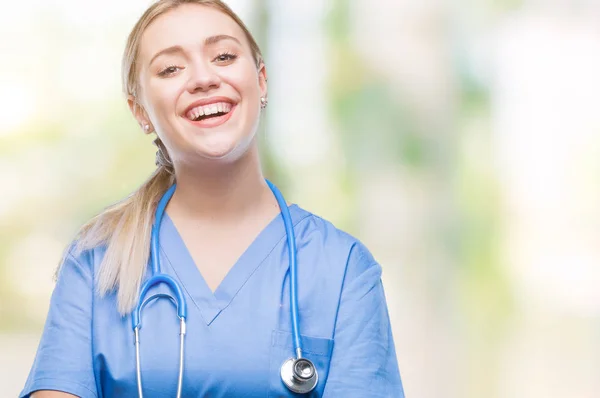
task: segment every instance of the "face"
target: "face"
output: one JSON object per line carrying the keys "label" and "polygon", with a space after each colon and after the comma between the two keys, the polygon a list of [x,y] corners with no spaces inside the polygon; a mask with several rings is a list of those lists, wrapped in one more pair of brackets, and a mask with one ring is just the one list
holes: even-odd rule
{"label": "face", "polygon": [[186,4],[160,16],[142,34],[137,62],[139,77],[139,92],[137,101],[141,106],[134,106],[134,100],[130,98],[130,106],[140,125],[151,124],[150,132],[155,131],[167,148],[174,163],[191,165],[209,161],[236,161],[253,145],[260,114],[260,97],[266,97],[266,73],[263,65],[257,67],[243,30],[227,15],[211,7]]}

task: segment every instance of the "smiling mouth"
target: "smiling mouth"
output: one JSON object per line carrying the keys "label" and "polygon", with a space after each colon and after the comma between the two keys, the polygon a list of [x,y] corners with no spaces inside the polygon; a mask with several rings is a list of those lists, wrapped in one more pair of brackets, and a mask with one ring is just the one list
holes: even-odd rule
{"label": "smiling mouth", "polygon": [[211,104],[200,106],[193,108],[185,114],[185,119],[196,127],[204,128],[213,128],[223,124],[229,120],[237,107],[237,104],[226,102],[217,102]]}
{"label": "smiling mouth", "polygon": [[220,117],[226,115],[231,112],[232,108],[232,104],[225,102],[219,102],[217,103],[195,107],[186,113],[186,117],[191,121],[200,121],[212,119]]}

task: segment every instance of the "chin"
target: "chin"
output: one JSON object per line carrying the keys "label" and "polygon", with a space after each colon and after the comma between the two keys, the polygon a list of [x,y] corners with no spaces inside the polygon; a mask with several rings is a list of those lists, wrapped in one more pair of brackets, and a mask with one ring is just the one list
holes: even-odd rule
{"label": "chin", "polygon": [[233,140],[222,140],[210,140],[213,142],[205,142],[197,145],[195,151],[196,155],[208,160],[220,160],[230,162],[235,161],[242,156],[245,151],[243,145],[239,141]]}

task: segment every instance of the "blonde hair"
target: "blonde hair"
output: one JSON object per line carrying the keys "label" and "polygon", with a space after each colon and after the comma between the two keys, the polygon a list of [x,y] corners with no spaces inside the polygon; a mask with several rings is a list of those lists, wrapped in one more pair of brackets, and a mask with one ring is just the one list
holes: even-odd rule
{"label": "blonde hair", "polygon": [[[101,296],[116,291],[118,312],[124,315],[131,312],[137,303],[140,286],[148,263],[150,247],[151,231],[155,210],[158,202],[164,193],[175,181],[174,169],[166,149],[158,137],[154,142],[158,148],[156,161],[157,169],[139,189],[119,203],[110,206],[83,226],[77,234],[76,253],[105,245],[106,249],[97,277],[97,290]],[[263,61],[262,55],[256,42],[243,22],[226,4],[219,0],[159,0],[149,7],[134,26],[128,38],[122,60],[122,78],[123,90],[126,96],[136,98],[139,94],[138,78],[139,71],[137,63],[141,38],[147,27],[158,17],[184,4],[196,4],[214,8],[230,16],[243,29],[258,68]]]}

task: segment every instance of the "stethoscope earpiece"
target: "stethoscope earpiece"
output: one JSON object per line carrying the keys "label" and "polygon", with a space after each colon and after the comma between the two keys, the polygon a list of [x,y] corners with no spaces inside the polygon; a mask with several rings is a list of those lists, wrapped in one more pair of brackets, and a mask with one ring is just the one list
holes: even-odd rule
{"label": "stethoscope earpiece", "polygon": [[281,368],[281,378],[287,388],[293,392],[301,394],[305,394],[310,392],[314,389],[318,382],[318,374],[314,365],[311,361],[305,358],[290,358],[284,362]]}

